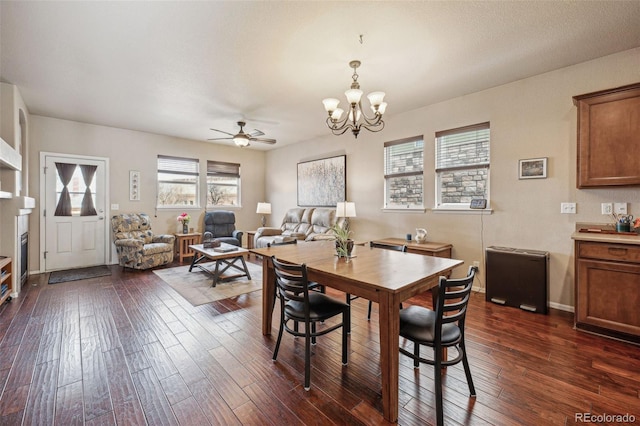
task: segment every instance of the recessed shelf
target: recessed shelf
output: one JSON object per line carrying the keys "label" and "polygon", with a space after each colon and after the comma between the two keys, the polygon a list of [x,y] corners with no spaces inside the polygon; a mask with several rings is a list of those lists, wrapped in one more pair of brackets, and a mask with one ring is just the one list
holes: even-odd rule
{"label": "recessed shelf", "polygon": [[0,167],[12,169],[17,171],[21,171],[22,165],[22,157],[17,151],[1,138],[0,139]]}

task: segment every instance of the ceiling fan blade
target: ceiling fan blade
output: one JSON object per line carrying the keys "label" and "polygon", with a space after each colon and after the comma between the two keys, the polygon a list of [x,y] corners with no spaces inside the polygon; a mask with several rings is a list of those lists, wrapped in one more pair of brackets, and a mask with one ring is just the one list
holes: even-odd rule
{"label": "ceiling fan blade", "polygon": [[226,134],[233,137],[234,135],[234,134],[224,131],[216,129],[211,128],[209,129],[215,131]]}
{"label": "ceiling fan blade", "polygon": [[253,141],[270,144],[275,144],[276,142],[276,140],[275,139],[261,138],[253,138],[253,137],[249,139],[252,141]]}
{"label": "ceiling fan blade", "polygon": [[265,133],[260,130],[256,129],[254,129],[254,131],[250,133],[249,132],[250,137],[256,137],[265,135]]}
{"label": "ceiling fan blade", "polygon": [[231,140],[234,138],[230,137],[220,137],[222,138],[218,138],[206,139],[210,141],[223,140]]}

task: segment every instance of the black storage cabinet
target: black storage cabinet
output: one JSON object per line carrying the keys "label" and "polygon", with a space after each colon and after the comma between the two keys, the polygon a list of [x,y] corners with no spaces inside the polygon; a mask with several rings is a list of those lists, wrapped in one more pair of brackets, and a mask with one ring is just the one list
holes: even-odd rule
{"label": "black storage cabinet", "polygon": [[485,261],[486,283],[486,300],[503,305],[520,308],[527,311],[545,314],[547,313],[547,295],[549,270],[548,266],[549,252],[541,251],[491,246],[486,249]]}

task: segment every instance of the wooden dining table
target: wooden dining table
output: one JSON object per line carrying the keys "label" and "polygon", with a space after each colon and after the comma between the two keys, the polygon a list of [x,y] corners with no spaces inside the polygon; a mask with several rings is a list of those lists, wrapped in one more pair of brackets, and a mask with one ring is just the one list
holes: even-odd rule
{"label": "wooden dining table", "polygon": [[427,256],[362,246],[355,246],[351,259],[339,258],[335,255],[335,243],[331,241],[316,241],[249,250],[253,253],[263,257],[263,290],[262,331],[263,335],[270,335],[272,330],[272,315],[275,293],[275,279],[271,256],[275,256],[280,261],[297,264],[306,264],[309,280],[357,296],[379,303],[380,362],[381,368],[381,391],[384,418],[391,422],[397,422],[399,406],[398,384],[399,386],[399,307],[400,303],[418,294],[436,287],[440,276],[449,276],[452,270],[465,262],[460,260]]}

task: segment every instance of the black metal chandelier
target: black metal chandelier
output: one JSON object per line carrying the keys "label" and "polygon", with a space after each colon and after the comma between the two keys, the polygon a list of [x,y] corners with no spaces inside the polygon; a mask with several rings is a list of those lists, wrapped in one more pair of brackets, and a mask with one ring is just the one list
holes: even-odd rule
{"label": "black metal chandelier", "polygon": [[358,78],[357,69],[362,63],[358,60],[353,60],[348,64],[353,70],[351,88],[345,92],[349,106],[349,112],[343,119],[344,110],[338,107],[340,100],[333,98],[327,98],[322,101],[328,114],[326,122],[334,135],[343,135],[347,130],[351,130],[356,139],[362,127],[373,132],[378,132],[384,128],[384,122],[382,118],[388,104],[384,100],[385,93],[380,91],[372,92],[367,96],[374,117],[367,116],[362,108],[361,100],[363,93],[357,80]]}

